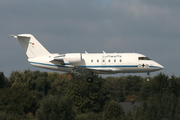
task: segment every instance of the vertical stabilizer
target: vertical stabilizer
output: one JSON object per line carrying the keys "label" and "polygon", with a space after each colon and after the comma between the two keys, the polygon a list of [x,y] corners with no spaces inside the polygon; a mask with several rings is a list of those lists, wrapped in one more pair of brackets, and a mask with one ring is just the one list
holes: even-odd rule
{"label": "vertical stabilizer", "polygon": [[33,35],[29,34],[20,34],[18,35],[13,37],[16,38],[17,38],[19,42],[25,51],[27,56],[29,57],[27,58],[32,58],[37,57],[50,55],[50,54],[42,45]]}

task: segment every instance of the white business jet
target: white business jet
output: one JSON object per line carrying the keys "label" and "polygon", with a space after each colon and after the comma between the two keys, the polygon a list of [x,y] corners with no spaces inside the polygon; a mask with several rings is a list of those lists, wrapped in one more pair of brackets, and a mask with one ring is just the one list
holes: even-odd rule
{"label": "white business jet", "polygon": [[75,72],[82,71],[87,73],[91,76],[87,79],[90,83],[93,79],[92,80],[93,73],[100,74],[106,74],[125,73],[146,73],[149,75],[150,72],[152,72],[163,69],[164,67],[156,62],[145,56],[141,54],[137,53],[105,53],[103,50],[103,53],[87,53],[85,50],[85,53],[70,53],[62,54],[52,53],[48,52],[34,36],[30,34],[20,34],[18,35],[13,35],[13,37],[18,39],[19,42],[25,51],[29,61],[31,65],[38,67],[43,68],[65,72]]}

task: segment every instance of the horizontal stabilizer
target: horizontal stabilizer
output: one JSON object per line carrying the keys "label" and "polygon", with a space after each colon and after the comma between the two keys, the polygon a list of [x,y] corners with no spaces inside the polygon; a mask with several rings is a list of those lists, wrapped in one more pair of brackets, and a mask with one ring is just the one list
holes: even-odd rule
{"label": "horizontal stabilizer", "polygon": [[17,38],[17,36],[15,35],[9,35],[12,37]]}

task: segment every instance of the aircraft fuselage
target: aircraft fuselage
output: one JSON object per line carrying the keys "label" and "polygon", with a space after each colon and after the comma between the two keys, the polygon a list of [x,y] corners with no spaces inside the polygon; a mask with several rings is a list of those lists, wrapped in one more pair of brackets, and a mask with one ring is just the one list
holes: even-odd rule
{"label": "aircraft fuselage", "polygon": [[[26,54],[31,65],[38,67],[54,70],[65,72],[76,72],[81,71],[89,73],[92,75],[93,73],[102,74],[106,74],[125,73],[142,73],[146,72],[149,74],[151,72],[163,69],[164,67],[156,62],[150,59],[144,55],[137,53],[105,53],[103,50],[103,53],[75,53],[57,54],[53,54],[48,51],[33,35],[29,34],[20,34],[16,36],[13,35],[14,38],[17,38],[20,44],[26,53]],[[88,81],[92,81],[92,77],[88,77]]]}
{"label": "aircraft fuselage", "polygon": [[[68,54],[69,53],[61,55],[57,54],[53,54],[49,56],[46,56],[37,58],[29,59],[29,62],[34,66],[44,68],[61,71],[66,72],[72,72],[74,68],[75,69],[90,70],[94,72],[94,73],[103,74],[125,73],[134,73],[151,72],[159,70],[164,68],[163,66],[145,56],[141,54],[137,53],[70,53]],[[78,59],[77,60],[61,64],[60,59],[58,59],[53,61],[50,61],[51,58],[54,58],[54,56],[60,56],[59,58],[63,57],[74,54],[73,55],[74,59]]]}

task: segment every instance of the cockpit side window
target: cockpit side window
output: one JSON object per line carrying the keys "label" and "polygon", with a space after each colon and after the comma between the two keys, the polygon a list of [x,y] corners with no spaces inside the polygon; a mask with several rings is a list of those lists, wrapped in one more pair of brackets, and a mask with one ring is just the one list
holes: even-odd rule
{"label": "cockpit side window", "polygon": [[139,57],[138,60],[152,60],[150,58],[146,57]]}

